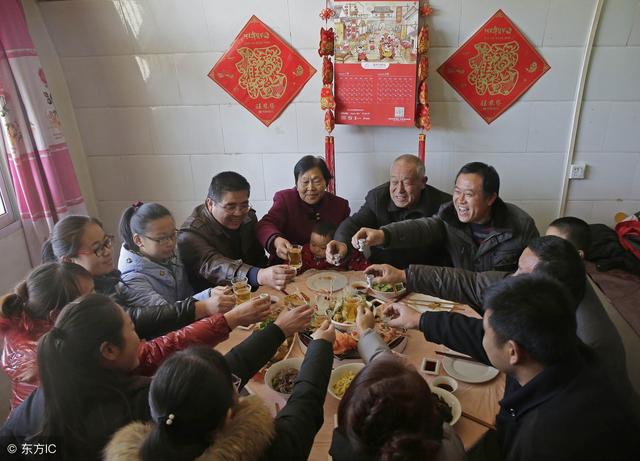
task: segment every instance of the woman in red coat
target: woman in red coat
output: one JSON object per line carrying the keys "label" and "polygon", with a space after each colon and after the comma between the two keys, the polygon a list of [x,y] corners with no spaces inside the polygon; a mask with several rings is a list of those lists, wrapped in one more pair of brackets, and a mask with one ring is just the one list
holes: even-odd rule
{"label": "woman in red coat", "polygon": [[309,242],[312,229],[315,224],[320,221],[329,222],[338,225],[351,214],[348,201],[325,190],[332,177],[323,159],[309,155],[301,158],[294,167],[295,187],[279,191],[274,195],[272,208],[258,223],[256,230],[258,240],[271,255],[270,263],[275,263],[287,259],[288,248],[293,244],[303,245]]}
{"label": "woman in red coat", "polygon": [[[1,302],[0,333],[5,337],[0,364],[12,383],[11,409],[15,408],[39,386],[38,370],[36,361],[38,339],[51,329],[60,311],[67,303],[94,290],[93,276],[81,266],[71,263],[47,263],[36,268],[16,287],[15,292],[4,297]],[[191,345],[203,344],[213,346],[227,339],[230,331],[238,325],[249,325],[269,314],[270,301],[256,298],[225,313],[203,318],[181,329],[149,341],[141,341],[138,350],[139,363],[134,374],[150,376],[168,355]]]}

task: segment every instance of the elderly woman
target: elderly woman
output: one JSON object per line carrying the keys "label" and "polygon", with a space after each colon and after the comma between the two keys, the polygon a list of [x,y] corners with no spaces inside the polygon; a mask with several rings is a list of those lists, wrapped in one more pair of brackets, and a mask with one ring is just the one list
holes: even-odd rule
{"label": "elderly woman", "polygon": [[303,245],[309,242],[313,226],[319,221],[328,222],[338,225],[349,216],[350,212],[348,201],[325,190],[330,179],[331,175],[323,159],[308,155],[301,158],[294,167],[295,187],[279,191],[274,195],[272,208],[259,222],[256,229],[257,238],[271,255],[270,263],[275,263],[278,259],[287,261],[287,253],[292,244],[298,244]]}

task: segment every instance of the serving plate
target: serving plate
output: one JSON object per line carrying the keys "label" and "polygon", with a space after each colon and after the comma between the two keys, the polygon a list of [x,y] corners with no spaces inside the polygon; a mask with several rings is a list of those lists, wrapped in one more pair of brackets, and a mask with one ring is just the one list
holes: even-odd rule
{"label": "serving plate", "polygon": [[443,357],[442,362],[443,367],[448,375],[460,381],[471,383],[482,383],[490,381],[496,377],[499,373],[497,369],[483,364],[464,359],[460,359],[449,357]]}

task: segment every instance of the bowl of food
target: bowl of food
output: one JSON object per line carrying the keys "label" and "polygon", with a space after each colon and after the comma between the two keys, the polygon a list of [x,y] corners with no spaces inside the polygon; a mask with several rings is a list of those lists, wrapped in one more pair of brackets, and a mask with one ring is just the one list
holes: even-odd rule
{"label": "bowl of food", "polygon": [[342,365],[333,370],[329,381],[328,390],[329,394],[338,400],[341,400],[347,390],[355,377],[364,367],[364,363],[352,363],[348,364]]}
{"label": "bowl of food", "polygon": [[368,290],[368,286],[366,281],[355,281],[350,284],[350,287],[358,294],[366,294],[367,290]]}
{"label": "bowl of food", "polygon": [[404,283],[374,283],[371,288],[374,296],[387,300],[391,300],[396,298],[405,294],[406,290]]}
{"label": "bowl of food", "polygon": [[352,295],[344,297],[342,300],[338,300],[335,304],[330,319],[337,330],[348,332],[355,328],[355,321],[356,319],[358,306],[363,304],[366,305],[366,301],[365,298],[359,295]]}
{"label": "bowl of food", "polygon": [[436,407],[442,418],[443,422],[447,422],[448,424],[453,425],[458,421],[462,413],[462,408],[458,399],[451,393],[439,387],[431,386],[430,388],[434,398]]}
{"label": "bowl of food", "polygon": [[298,357],[282,360],[271,365],[265,374],[264,381],[267,386],[281,395],[286,398],[290,396],[302,364],[303,359]]}
{"label": "bowl of food", "polygon": [[439,376],[431,381],[431,387],[437,387],[445,390],[449,392],[454,393],[458,388],[458,383],[455,379],[448,376]]}

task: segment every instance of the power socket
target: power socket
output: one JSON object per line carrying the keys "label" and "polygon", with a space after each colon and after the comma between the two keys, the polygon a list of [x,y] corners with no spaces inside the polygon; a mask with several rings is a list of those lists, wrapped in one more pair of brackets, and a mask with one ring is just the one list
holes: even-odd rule
{"label": "power socket", "polygon": [[569,179],[585,179],[586,163],[582,162],[580,163],[576,163],[571,165],[569,171]]}

